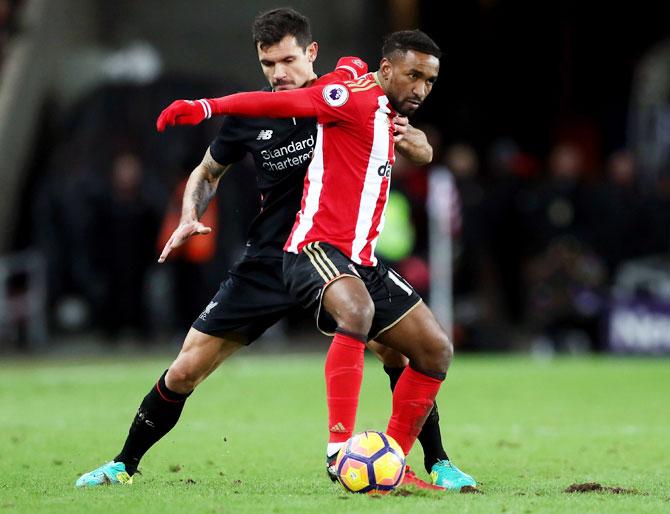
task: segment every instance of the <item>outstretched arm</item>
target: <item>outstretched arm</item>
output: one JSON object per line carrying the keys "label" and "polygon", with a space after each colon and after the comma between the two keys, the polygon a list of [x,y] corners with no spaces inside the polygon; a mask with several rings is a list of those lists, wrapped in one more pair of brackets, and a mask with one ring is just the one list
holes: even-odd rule
{"label": "outstretched arm", "polygon": [[182,125],[194,125],[213,115],[232,115],[254,117],[288,118],[293,117],[315,117],[318,113],[312,101],[309,89],[298,89],[289,91],[267,92],[245,92],[214,99],[186,100],[176,100],[161,113],[157,121],[157,129],[162,132],[167,126]]}
{"label": "outstretched arm", "polygon": [[211,227],[207,227],[199,221],[216,192],[219,181],[229,166],[224,166],[215,161],[208,148],[202,161],[193,171],[189,177],[184,193],[182,204],[182,211],[179,224],[166,244],[158,260],[159,264],[164,262],[171,251],[185,243],[192,235],[203,235],[211,233]]}
{"label": "outstretched arm", "polygon": [[410,125],[407,118],[403,116],[397,116],[394,120],[395,132],[395,147],[398,152],[415,164],[422,166],[428,164],[432,161],[433,153],[432,145],[430,145],[424,132]]}
{"label": "outstretched arm", "polygon": [[[157,129],[162,132],[167,126],[184,125],[195,125],[215,115],[227,114],[254,117],[273,117],[277,118],[294,117],[313,117],[318,115],[306,87],[297,90],[276,92],[255,92],[241,93],[213,99],[187,100],[177,100],[160,113],[157,123]],[[341,57],[338,62],[334,71],[318,79],[313,83],[312,87],[323,87],[327,83],[355,79],[368,72],[367,63],[356,57]]]}

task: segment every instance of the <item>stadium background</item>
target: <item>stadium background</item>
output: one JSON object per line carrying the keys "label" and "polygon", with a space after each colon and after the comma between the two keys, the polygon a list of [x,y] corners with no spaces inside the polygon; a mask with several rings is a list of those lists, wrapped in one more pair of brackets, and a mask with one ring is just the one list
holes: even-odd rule
{"label": "stadium background", "polygon": [[[670,234],[670,33],[659,3],[627,2],[606,7],[570,2],[459,1],[440,3],[403,0],[366,2],[343,0],[336,2],[292,2],[312,19],[314,37],[320,44],[317,72],[327,72],[341,54],[359,54],[375,67],[383,33],[419,25],[443,47],[444,55],[438,86],[413,123],[427,131],[437,152],[433,165],[419,170],[400,162],[394,170],[394,195],[381,252],[429,299],[436,288],[454,302],[442,319],[453,319],[453,337],[460,350],[516,350],[546,353],[608,350],[661,353],[670,350],[670,265],[667,258]],[[273,2],[167,1],[1,0],[0,5],[0,255],[0,335],[2,352],[112,351],[143,348],[175,350],[190,322],[207,302],[244,244],[244,230],[257,207],[253,170],[244,162],[226,176],[210,213],[216,230],[214,238],[180,252],[163,267],[154,263],[163,237],[177,222],[180,184],[199,159],[219,126],[216,121],[159,135],[154,130],[155,115],[174,98],[218,96],[265,85],[249,35],[250,21],[258,11],[276,6]],[[268,335],[259,348],[284,349],[288,339],[311,346],[316,336],[308,318],[290,319]],[[431,261],[430,219],[449,222],[452,258]],[[444,197],[429,209],[429,176],[447,178]],[[453,284],[439,285],[430,277],[453,268]]]}

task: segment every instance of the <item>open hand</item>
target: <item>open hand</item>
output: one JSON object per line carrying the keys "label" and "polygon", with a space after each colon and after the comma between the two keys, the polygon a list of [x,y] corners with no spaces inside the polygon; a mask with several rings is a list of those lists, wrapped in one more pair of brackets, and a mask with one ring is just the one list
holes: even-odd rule
{"label": "open hand", "polygon": [[159,263],[163,263],[171,251],[185,243],[192,235],[203,235],[208,234],[212,231],[211,227],[208,227],[198,221],[189,221],[191,222],[181,223],[173,233],[164,248],[158,260]]}

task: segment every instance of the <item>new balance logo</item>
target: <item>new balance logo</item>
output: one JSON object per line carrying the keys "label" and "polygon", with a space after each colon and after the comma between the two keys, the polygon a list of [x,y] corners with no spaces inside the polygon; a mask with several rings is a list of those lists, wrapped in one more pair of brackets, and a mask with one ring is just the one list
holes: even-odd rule
{"label": "new balance logo", "polygon": [[207,306],[204,311],[200,314],[199,318],[203,320],[205,320],[207,316],[208,316],[212,309],[218,305],[218,302],[213,302],[212,300]]}
{"label": "new balance logo", "polygon": [[273,134],[273,130],[261,130],[257,136],[257,140],[267,140],[271,139]]}
{"label": "new balance logo", "polygon": [[341,422],[338,422],[338,423],[332,426],[329,430],[330,432],[341,433],[347,432],[346,428],[344,426]]}

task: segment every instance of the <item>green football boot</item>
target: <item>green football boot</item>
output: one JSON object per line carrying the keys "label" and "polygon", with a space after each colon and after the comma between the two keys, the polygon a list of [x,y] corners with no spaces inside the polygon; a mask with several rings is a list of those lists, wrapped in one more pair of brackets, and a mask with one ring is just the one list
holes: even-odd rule
{"label": "green football boot", "polygon": [[128,474],[124,463],[111,461],[92,471],[84,474],[76,481],[76,487],[84,487],[106,485],[131,485],[134,479]]}
{"label": "green football boot", "polygon": [[477,484],[473,477],[463,472],[454,465],[448,460],[440,460],[432,466],[430,476],[432,483],[450,490],[460,491],[462,487],[470,487],[475,488]]}

